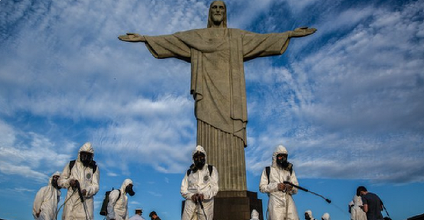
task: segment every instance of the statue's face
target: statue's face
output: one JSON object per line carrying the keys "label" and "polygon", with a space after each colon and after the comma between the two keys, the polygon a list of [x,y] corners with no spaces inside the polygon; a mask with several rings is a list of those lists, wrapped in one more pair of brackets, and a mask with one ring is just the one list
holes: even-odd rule
{"label": "statue's face", "polygon": [[212,20],[216,26],[222,23],[224,18],[226,8],[225,10],[225,7],[224,2],[220,1],[216,1],[212,3],[210,10]]}

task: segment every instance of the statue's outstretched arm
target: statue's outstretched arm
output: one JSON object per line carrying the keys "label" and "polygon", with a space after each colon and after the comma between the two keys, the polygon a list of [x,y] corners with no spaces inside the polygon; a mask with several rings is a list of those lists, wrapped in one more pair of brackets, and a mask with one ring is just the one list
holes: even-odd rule
{"label": "statue's outstretched arm", "polygon": [[289,37],[302,37],[310,35],[316,32],[318,30],[314,28],[303,27],[299,27],[301,28],[297,28],[293,31],[289,31]]}
{"label": "statue's outstretched arm", "polygon": [[125,35],[120,35],[118,38],[119,40],[129,42],[146,42],[146,41],[145,37],[139,34],[135,33],[128,33]]}

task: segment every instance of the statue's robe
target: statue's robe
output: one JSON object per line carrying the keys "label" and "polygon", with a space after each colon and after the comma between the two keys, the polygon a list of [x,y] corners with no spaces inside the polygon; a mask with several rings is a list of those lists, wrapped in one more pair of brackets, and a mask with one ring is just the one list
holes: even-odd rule
{"label": "statue's robe", "polygon": [[287,33],[258,34],[237,29],[221,28],[206,28],[179,32],[171,35],[155,36],[145,36],[146,45],[153,56],[160,59],[174,57],[191,63],[191,93],[195,101],[195,116],[198,122],[197,137],[197,143],[201,145],[206,149],[209,163],[217,167],[220,179],[219,183],[220,191],[246,191],[246,178],[244,148],[247,144],[246,132],[247,112],[245,81],[243,62],[258,57],[284,54],[289,42],[289,38]]}

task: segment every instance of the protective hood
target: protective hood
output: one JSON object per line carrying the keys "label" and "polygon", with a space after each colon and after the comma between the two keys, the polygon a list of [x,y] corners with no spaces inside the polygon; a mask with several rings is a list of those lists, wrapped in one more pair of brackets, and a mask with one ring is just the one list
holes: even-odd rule
{"label": "protective hood", "polygon": [[122,191],[120,192],[125,194],[125,190],[127,186],[131,184],[133,185],[133,181],[130,179],[125,179],[121,186],[120,190]]}
{"label": "protective hood", "polygon": [[[47,186],[41,188],[37,193],[33,204],[33,208],[32,212],[34,217],[34,219],[41,220],[52,219],[56,219],[56,211],[57,207],[60,197],[61,193],[59,189],[55,188],[51,183],[54,176],[60,176],[61,172],[54,172],[56,173],[52,174],[50,178]],[[39,215],[37,218],[37,214]]]}
{"label": "protective hood", "polygon": [[324,220],[330,220],[330,216],[329,213],[324,213],[322,217],[320,217]]}
{"label": "protective hood", "polygon": [[205,156],[205,160],[207,164],[207,156],[206,152],[202,146],[198,145],[197,145],[195,149],[192,153],[192,160],[194,164],[193,156],[198,152],[200,152],[204,154]]}
{"label": "protective hood", "polygon": [[363,205],[361,196],[356,196],[356,194],[353,198],[353,204],[356,206],[362,206]]}
{"label": "protective hood", "polygon": [[254,209],[253,208],[251,215],[251,220],[259,220],[259,213]]}
{"label": "protective hood", "polygon": [[78,154],[77,160],[80,162],[81,162],[80,158],[80,154],[81,152],[85,152],[92,153],[94,157],[94,149],[92,148],[92,144],[89,142],[86,143],[79,149]]}
{"label": "protective hood", "polygon": [[57,171],[51,175],[49,179],[48,185],[51,186],[52,186],[51,182],[54,176],[59,176],[62,174],[58,171]]}
{"label": "protective hood", "polygon": [[312,211],[311,210],[308,210],[304,212],[307,213],[310,218],[313,219]]}
{"label": "protective hood", "polygon": [[272,161],[272,166],[274,167],[278,167],[277,162],[277,158],[276,158],[278,154],[287,154],[288,156],[288,153],[286,149],[283,145],[278,145],[275,150],[273,154]]}

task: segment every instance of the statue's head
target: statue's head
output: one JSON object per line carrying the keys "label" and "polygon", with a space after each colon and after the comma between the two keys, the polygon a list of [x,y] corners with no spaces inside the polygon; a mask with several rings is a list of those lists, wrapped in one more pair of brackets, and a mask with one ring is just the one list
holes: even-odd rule
{"label": "statue's head", "polygon": [[222,1],[214,1],[210,4],[208,20],[208,24],[207,26],[208,28],[217,27],[227,28],[227,17],[226,6],[224,2]]}

